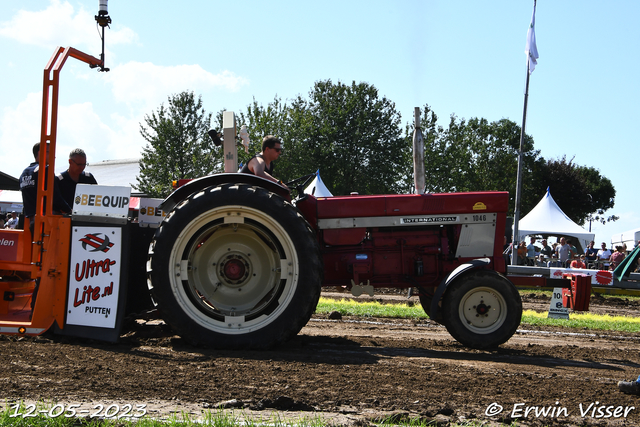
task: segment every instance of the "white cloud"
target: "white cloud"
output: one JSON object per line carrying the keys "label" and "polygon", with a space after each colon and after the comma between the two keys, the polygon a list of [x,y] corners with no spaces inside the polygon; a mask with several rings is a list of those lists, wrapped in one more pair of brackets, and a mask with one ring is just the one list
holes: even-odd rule
{"label": "white cloud", "polygon": [[141,156],[142,148],[146,143],[140,134],[139,129],[139,125],[143,120],[143,115],[132,117],[125,117],[115,113],[110,117],[114,123],[114,128],[118,130],[112,134],[114,136],[110,139],[107,151],[100,160],[108,160],[130,158],[136,158]]}
{"label": "white cloud", "polygon": [[233,92],[250,83],[246,78],[238,76],[231,72],[226,70],[218,74],[214,74],[197,65],[159,66],[148,62],[142,63],[133,61],[126,64],[114,67],[106,77],[107,81],[113,85],[113,93],[116,100],[127,104],[136,111],[146,113],[150,110],[156,109],[160,104],[167,101],[168,96],[186,90],[193,91],[197,93],[214,89],[222,89]]}
{"label": "white cloud", "polygon": [[59,107],[57,151],[58,159],[57,171],[66,169],[66,162],[67,154],[74,148],[83,148],[87,154],[89,162],[104,158],[110,154],[108,148],[111,141],[115,138],[115,133],[101,119],[95,111],[91,102],[86,102],[65,106]]}
{"label": "white cloud", "polygon": [[[145,142],[139,132],[139,126],[145,115],[154,110],[171,95],[188,89],[198,93],[215,90],[237,91],[249,81],[228,71],[215,74],[208,72],[198,65],[158,66],[151,63],[131,62],[114,68],[110,73],[100,75],[111,88],[114,100],[127,108],[123,111],[122,107],[107,118],[97,114],[93,102],[80,102],[58,106],[57,172],[66,166],[66,155],[73,148],[80,147],[86,151],[90,162],[113,159],[139,157]],[[0,156],[0,170],[14,176],[19,176],[23,169],[32,161],[31,146],[40,139],[42,92],[30,94],[14,108],[6,107],[0,117],[0,143],[4,147],[14,147],[11,156]],[[92,78],[81,73],[74,73],[75,78]]]}
{"label": "white cloud", "polygon": [[30,93],[15,109],[5,108],[0,119],[0,146],[5,147],[3,153],[0,157],[0,171],[16,177],[18,177],[26,166],[33,161],[33,157],[31,147],[40,140],[40,124],[41,120],[40,116],[42,108],[42,93]]}
{"label": "white cloud", "polygon": [[[74,148],[83,148],[87,153],[89,162],[112,159],[139,157],[143,143],[138,131],[138,123],[143,119],[139,117],[130,118],[112,117],[115,123],[115,130],[105,123],[95,111],[91,101],[58,107],[58,120],[56,158],[56,172],[64,170],[68,153]],[[0,119],[0,145],[8,148],[0,158],[0,170],[17,178],[26,166],[33,161],[31,146],[40,140],[42,93],[31,93],[15,109],[5,108]]]}
{"label": "white cloud", "polygon": [[110,45],[125,44],[129,44],[138,43],[139,38],[137,34],[131,29],[127,27],[121,28],[120,29],[118,25],[109,27],[108,35],[106,37]]}
{"label": "white cloud", "polygon": [[[0,23],[0,36],[10,38],[25,44],[35,45],[52,49],[58,46],[77,46],[81,48],[93,48],[100,43],[100,40],[93,13],[89,13],[82,6],[76,11],[68,1],[51,0],[48,7],[44,10],[38,11],[21,10],[8,21]],[[128,28],[109,29],[109,44],[115,44],[120,43],[124,44],[137,42],[138,36],[134,31]]]}

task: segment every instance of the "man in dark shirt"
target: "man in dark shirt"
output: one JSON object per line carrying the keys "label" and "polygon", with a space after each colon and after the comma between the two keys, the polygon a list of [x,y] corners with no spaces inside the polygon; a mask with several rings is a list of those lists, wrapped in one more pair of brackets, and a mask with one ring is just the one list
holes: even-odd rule
{"label": "man in dark shirt", "polygon": [[[29,228],[32,237],[34,234],[34,216],[36,215],[37,203],[38,176],[40,171],[39,162],[40,143],[36,143],[32,150],[35,160],[24,170],[19,179],[20,188],[22,195],[25,217],[30,219]],[[62,197],[56,180],[54,178],[53,199],[53,213],[71,213],[71,209]],[[36,278],[36,283],[31,300],[31,308],[34,309],[40,282],[40,278]],[[47,176],[48,164],[44,167],[45,179],[45,189],[47,186]],[[49,144],[46,144],[46,158],[48,163],[49,155]]]}
{"label": "man in dark shirt", "polygon": [[69,166],[67,170],[57,175],[55,179],[58,183],[62,196],[68,205],[73,208],[75,192],[77,184],[97,184],[96,180],[92,174],[83,170],[87,167],[86,154],[81,148],[75,148],[69,155]]}
{"label": "man in dark shirt", "polygon": [[[31,219],[31,228],[33,228],[33,222],[32,218],[36,215],[37,190],[38,176],[40,170],[39,161],[39,157],[40,143],[36,143],[33,147],[33,151],[35,162],[32,163],[24,170],[19,179],[19,183],[23,201],[25,217]],[[53,209],[54,213],[70,213],[71,209],[62,197],[58,185],[57,181],[54,180],[53,205]],[[46,145],[47,153],[47,160],[49,157],[49,144]],[[45,168],[45,187],[46,185],[46,180],[48,165]]]}
{"label": "man in dark shirt", "polygon": [[542,239],[541,244],[542,244],[542,248],[540,252],[543,255],[549,258],[551,258],[553,254],[553,251],[551,247],[547,244],[547,240],[546,239]]}
{"label": "man in dark shirt", "polygon": [[598,250],[594,248],[594,241],[590,241],[588,248],[585,250],[586,260],[591,263],[597,260],[597,258]]}

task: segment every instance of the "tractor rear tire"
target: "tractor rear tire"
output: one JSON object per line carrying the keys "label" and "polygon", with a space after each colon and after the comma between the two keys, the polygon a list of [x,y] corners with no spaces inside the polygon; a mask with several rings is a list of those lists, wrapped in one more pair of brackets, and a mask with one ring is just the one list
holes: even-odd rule
{"label": "tractor rear tire", "polygon": [[205,189],[178,204],[159,227],[151,246],[148,267],[149,287],[165,321],[186,341],[195,345],[229,349],[266,349],[281,343],[296,335],[309,320],[319,300],[323,274],[319,245],[308,223],[287,200],[263,188],[241,184],[226,184]]}
{"label": "tractor rear tire", "polygon": [[522,301],[516,288],[504,277],[495,272],[485,271],[475,271],[465,275],[449,285],[443,296],[442,311],[445,326],[451,335],[458,341],[469,348],[484,349],[494,348],[508,341],[513,335],[520,324],[522,315]]}

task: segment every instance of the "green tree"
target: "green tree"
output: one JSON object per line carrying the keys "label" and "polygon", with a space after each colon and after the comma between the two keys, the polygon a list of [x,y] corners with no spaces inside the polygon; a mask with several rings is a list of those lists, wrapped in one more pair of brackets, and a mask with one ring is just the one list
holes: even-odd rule
{"label": "green tree", "polygon": [[277,136],[283,141],[284,152],[276,162],[275,175],[285,182],[320,169],[323,180],[334,194],[347,194],[354,191],[364,194],[381,193],[395,193],[402,188],[402,176],[407,173],[406,154],[408,148],[405,139],[401,137],[400,116],[395,110],[395,105],[385,97],[380,98],[376,88],[365,83],[347,85],[326,80],[315,84],[308,97],[299,96],[287,104],[277,97],[265,107],[254,100],[245,112],[237,113],[237,125],[246,124],[251,141],[248,155],[239,147],[239,160],[245,162],[260,151],[263,136],[270,134]]}
{"label": "green tree", "polygon": [[[436,125],[437,117],[428,105],[424,106],[421,120],[425,141],[425,167],[427,191],[435,193],[444,192],[493,191],[509,191],[511,202],[510,214],[514,214],[518,155],[520,143],[520,127],[515,122],[505,119],[489,123],[485,118],[459,119],[453,114],[446,129]],[[534,149],[533,137],[526,135],[523,146],[524,150],[523,163],[523,210],[529,210],[540,200],[532,190],[535,186],[533,178],[544,161],[539,155],[539,151]]]}
{"label": "green tree", "polygon": [[[284,181],[290,180],[298,176],[307,174],[308,172],[297,175],[299,168],[291,168],[297,163],[291,160],[291,151],[296,138],[291,139],[291,133],[296,129],[290,123],[290,108],[276,96],[273,101],[264,106],[255,100],[247,107],[246,111],[240,111],[236,113],[236,127],[239,135],[242,126],[246,125],[250,141],[247,154],[242,145],[238,144],[238,164],[246,164],[255,154],[260,153],[263,137],[267,135],[274,135],[283,141],[284,151],[277,162],[276,176]],[[215,115],[215,128],[221,133],[223,126],[223,109]],[[222,165],[220,171],[224,170]]]}
{"label": "green tree", "polygon": [[207,174],[217,168],[222,161],[221,157],[213,155],[214,146],[207,134],[211,120],[211,115],[203,110],[201,96],[196,100],[193,92],[186,91],[168,97],[168,106],[161,105],[157,111],[145,116],[145,125],[140,123],[140,133],[147,142],[140,161],[140,173],[137,178],[138,183],[134,188],[153,197],[165,197],[172,191],[172,180],[199,177]]}
{"label": "green tree", "polygon": [[287,148],[287,160],[297,163],[291,170],[303,167],[307,174],[320,168],[323,181],[334,195],[348,194],[355,191],[364,194],[374,194],[397,193],[402,187],[402,178],[407,166],[404,152],[410,148],[402,135],[400,125],[400,115],[395,109],[395,104],[385,97],[380,97],[376,88],[366,83],[354,83],[347,85],[326,80],[317,82],[309,94],[309,100],[300,97],[293,101],[288,113],[288,125],[293,127],[290,134],[290,141],[285,141],[285,145],[291,144],[291,149]]}
{"label": "green tree", "polygon": [[604,212],[614,207],[616,192],[610,180],[602,176],[598,170],[591,167],[573,165],[573,159],[568,161],[564,155],[561,159],[549,160],[544,163],[536,180],[537,192],[541,198],[547,188],[558,205],[570,219],[580,225],[584,225],[587,220],[603,222],[614,221],[619,218],[614,215],[605,217]]}
{"label": "green tree", "polygon": [[584,221],[596,221],[604,224],[611,221],[616,221],[620,217],[613,215],[606,216],[605,212],[614,207],[616,191],[609,179],[601,175],[599,171],[592,167],[578,166],[578,169],[585,180],[587,194],[591,205],[588,209],[589,213]]}
{"label": "green tree", "polygon": [[246,125],[250,140],[249,153],[245,152],[243,147],[238,146],[238,154],[239,162],[246,163],[257,153],[261,152],[262,141],[264,136],[269,135],[273,135],[281,139],[283,143],[284,153],[277,162],[277,176],[284,181],[290,180],[292,178],[286,167],[288,163],[286,159],[287,151],[290,147],[291,140],[289,136],[291,128],[288,123],[288,107],[280,98],[276,97],[266,107],[259,104],[254,98],[252,103],[247,108],[246,112],[241,112],[236,115],[237,127],[239,132],[241,125]]}

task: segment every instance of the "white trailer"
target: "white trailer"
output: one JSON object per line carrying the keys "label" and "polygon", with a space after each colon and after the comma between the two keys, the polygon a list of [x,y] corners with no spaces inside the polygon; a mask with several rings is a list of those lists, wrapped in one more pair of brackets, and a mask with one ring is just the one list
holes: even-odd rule
{"label": "white trailer", "polygon": [[626,231],[622,233],[612,235],[611,240],[611,245],[612,251],[617,246],[621,246],[626,243],[627,252],[631,251],[636,245],[639,240],[640,242],[640,227],[632,230]]}

